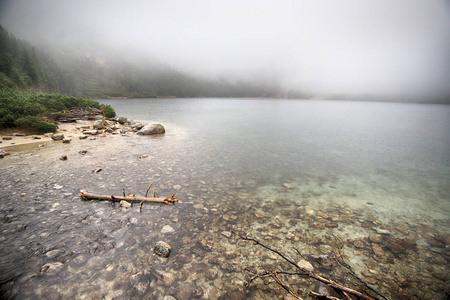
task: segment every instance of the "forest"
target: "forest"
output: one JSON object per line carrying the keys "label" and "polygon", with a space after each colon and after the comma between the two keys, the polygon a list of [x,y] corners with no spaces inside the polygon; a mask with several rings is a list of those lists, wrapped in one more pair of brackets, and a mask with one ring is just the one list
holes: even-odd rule
{"label": "forest", "polygon": [[209,80],[181,72],[161,63],[151,62],[129,63],[125,58],[108,61],[98,57],[93,57],[89,54],[83,54],[60,49],[42,49],[16,37],[0,25],[0,89],[5,90],[11,89],[47,93],[57,93],[69,96],[80,97],[92,99],[120,97],[133,98],[174,97],[260,97],[283,98],[290,97],[297,98],[303,96],[298,92],[287,92],[275,84],[269,84],[265,82],[250,82],[238,81],[232,83],[226,80]]}

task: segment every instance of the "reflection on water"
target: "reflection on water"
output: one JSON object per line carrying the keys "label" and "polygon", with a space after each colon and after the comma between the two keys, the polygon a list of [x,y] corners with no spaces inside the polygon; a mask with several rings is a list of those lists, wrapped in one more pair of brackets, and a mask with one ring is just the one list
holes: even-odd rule
{"label": "reflection on water", "polygon": [[[298,249],[306,256],[332,253],[340,240],[347,261],[360,276],[394,299],[435,299],[448,293],[449,227],[449,154],[448,107],[440,106],[364,103],[256,100],[116,100],[108,102],[121,114],[136,119],[157,121],[165,125],[167,134],[162,137],[109,136],[95,140],[77,140],[68,145],[50,146],[6,158],[0,161],[2,231],[0,257],[2,294],[15,298],[158,299],[171,295],[178,299],[272,299],[286,293],[274,284],[266,285],[261,281],[247,287],[242,283],[249,278],[248,266],[257,271],[275,267],[280,261],[266,252],[231,235],[231,230],[247,233],[297,257],[293,247]],[[102,194],[145,193],[150,180],[161,197],[175,194],[182,202],[175,205],[145,205],[141,213],[137,205],[126,209],[108,202],[82,201],[75,196],[82,190]],[[159,239],[170,243],[173,252],[167,261],[156,256],[151,251]],[[321,288],[314,282],[287,279],[306,299],[308,290]],[[326,270],[313,264],[323,275],[345,283],[343,270],[336,266]],[[170,234],[160,233],[165,224],[176,230]],[[57,159],[63,154],[68,156],[67,162]],[[91,173],[94,168],[103,168],[100,173]],[[84,156],[79,150],[88,150]]]}

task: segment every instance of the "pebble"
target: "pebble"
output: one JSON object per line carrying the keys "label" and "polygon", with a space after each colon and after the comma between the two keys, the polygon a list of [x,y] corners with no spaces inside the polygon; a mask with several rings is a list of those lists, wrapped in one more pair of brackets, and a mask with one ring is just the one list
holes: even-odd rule
{"label": "pebble", "polygon": [[156,255],[167,258],[170,255],[171,251],[171,246],[165,242],[163,241],[158,241],[155,246],[153,250]]}
{"label": "pebble", "polygon": [[229,238],[231,237],[232,233],[229,231],[222,231],[221,234],[226,237]]}
{"label": "pebble", "polygon": [[305,260],[300,260],[297,264],[300,268],[306,270],[310,272],[313,272],[314,270],[314,268],[311,263]]}
{"label": "pebble", "polygon": [[124,200],[121,200],[120,202],[120,206],[123,207],[130,207],[131,205],[132,204]]}
{"label": "pebble", "polygon": [[165,225],[161,230],[162,235],[163,234],[166,234],[175,232],[175,229],[169,225]]}

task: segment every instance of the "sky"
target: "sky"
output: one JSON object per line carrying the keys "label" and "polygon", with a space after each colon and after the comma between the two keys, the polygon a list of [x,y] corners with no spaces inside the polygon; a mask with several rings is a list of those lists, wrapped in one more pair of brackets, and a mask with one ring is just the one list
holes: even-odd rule
{"label": "sky", "polygon": [[440,0],[315,0],[277,1],[261,0],[256,1],[238,0],[217,1],[195,0],[123,0],[0,0],[0,24],[16,36],[36,42],[43,39],[99,55],[107,53],[118,53],[124,57],[148,59],[156,59],[176,69],[210,78],[275,80],[285,86],[326,93],[450,93],[450,1]]}

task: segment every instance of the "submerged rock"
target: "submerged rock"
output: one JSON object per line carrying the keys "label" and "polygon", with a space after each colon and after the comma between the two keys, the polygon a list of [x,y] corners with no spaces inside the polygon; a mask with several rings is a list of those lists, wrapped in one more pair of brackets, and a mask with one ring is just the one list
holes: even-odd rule
{"label": "submerged rock", "polygon": [[171,251],[171,246],[168,244],[162,241],[158,241],[155,246],[153,250],[156,255],[167,258],[170,255]]}
{"label": "submerged rock", "polygon": [[141,129],[141,130],[137,132],[137,134],[142,135],[149,135],[164,134],[165,132],[165,128],[160,124],[149,124],[145,126]]}
{"label": "submerged rock", "polygon": [[165,234],[169,233],[173,233],[175,230],[174,228],[169,225],[166,225],[162,228],[161,233]]}
{"label": "submerged rock", "polygon": [[124,200],[120,201],[120,206],[123,207],[129,207],[132,205],[130,203]]}

